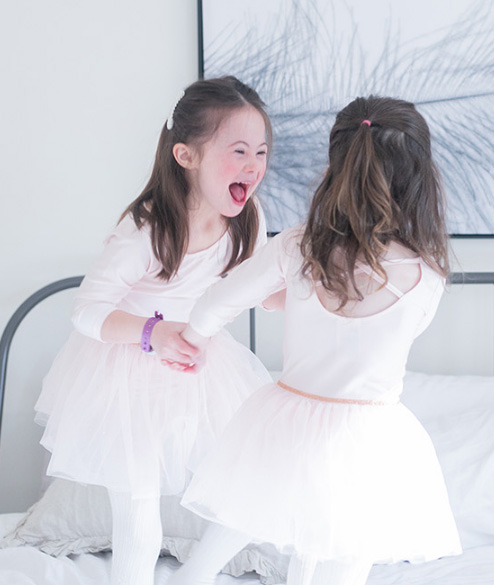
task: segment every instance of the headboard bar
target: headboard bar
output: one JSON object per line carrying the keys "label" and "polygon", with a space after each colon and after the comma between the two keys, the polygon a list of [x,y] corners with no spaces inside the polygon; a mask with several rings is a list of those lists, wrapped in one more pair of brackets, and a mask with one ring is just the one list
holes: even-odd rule
{"label": "headboard bar", "polygon": [[1,432],[3,409],[8,357],[13,337],[20,324],[30,311],[42,301],[54,294],[67,289],[78,287],[82,281],[83,276],[76,276],[56,281],[40,289],[28,297],[18,308],[13,314],[9,320],[3,332],[0,342],[0,434]]}
{"label": "headboard bar", "polygon": [[452,284],[494,284],[494,272],[457,272],[451,273],[448,277],[448,282]]}

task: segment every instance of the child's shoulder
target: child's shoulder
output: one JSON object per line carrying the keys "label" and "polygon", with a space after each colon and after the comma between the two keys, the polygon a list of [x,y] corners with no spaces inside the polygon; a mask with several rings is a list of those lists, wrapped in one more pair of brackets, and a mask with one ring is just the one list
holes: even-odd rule
{"label": "child's shoulder", "polygon": [[281,231],[276,233],[273,237],[283,241],[287,242],[291,240],[299,240],[302,238],[305,228],[306,223],[302,223],[297,225],[286,228]]}
{"label": "child's shoulder", "polygon": [[274,237],[278,239],[279,243],[283,245],[284,250],[291,253],[300,248],[300,243],[302,239],[305,229],[305,223],[303,223],[298,225],[287,228],[282,231],[275,236]]}
{"label": "child's shoulder", "polygon": [[290,227],[285,229],[274,236],[271,243],[276,249],[276,254],[284,268],[286,273],[290,272],[293,267],[298,268],[302,257],[300,249],[300,245],[306,224],[301,224],[296,226]]}
{"label": "child's shoulder", "polygon": [[150,227],[147,223],[142,223],[139,227],[136,223],[131,213],[128,213],[122,217],[108,236],[105,242],[107,243],[113,240],[128,241],[147,243],[150,239],[151,232]]}

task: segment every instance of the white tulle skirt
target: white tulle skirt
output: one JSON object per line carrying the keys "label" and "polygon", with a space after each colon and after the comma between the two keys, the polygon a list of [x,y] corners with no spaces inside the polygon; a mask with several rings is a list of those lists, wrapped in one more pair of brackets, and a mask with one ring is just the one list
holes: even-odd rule
{"label": "white tulle skirt", "polygon": [[106,344],[73,332],[54,362],[43,383],[42,392],[36,406],[36,420],[46,426],[41,442],[52,454],[48,469],[48,474],[91,484],[102,485],[114,490],[130,492],[137,497],[160,494],[177,494],[183,491],[197,465],[239,407],[251,393],[272,379],[268,372],[251,352],[233,339],[227,332],[222,332],[213,338],[208,347],[205,367],[197,374],[176,372],[162,365],[156,355],[143,353],[138,346],[121,344]]}
{"label": "white tulle skirt", "polygon": [[199,466],[182,500],[183,505],[206,518],[249,534],[257,540],[272,542],[283,552],[310,555],[320,559],[368,559],[374,562],[394,562],[400,560],[423,561],[462,552],[442,475],[433,446],[426,432],[410,411],[400,404],[385,406],[329,403],[300,396],[271,383],[253,394],[241,407],[214,448]]}

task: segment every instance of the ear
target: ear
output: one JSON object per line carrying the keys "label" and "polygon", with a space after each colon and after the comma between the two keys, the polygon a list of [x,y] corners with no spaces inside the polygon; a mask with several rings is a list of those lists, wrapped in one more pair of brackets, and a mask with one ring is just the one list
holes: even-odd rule
{"label": "ear", "polygon": [[175,159],[179,165],[186,169],[192,169],[196,166],[197,162],[197,153],[189,146],[183,143],[176,143],[173,147],[172,151]]}

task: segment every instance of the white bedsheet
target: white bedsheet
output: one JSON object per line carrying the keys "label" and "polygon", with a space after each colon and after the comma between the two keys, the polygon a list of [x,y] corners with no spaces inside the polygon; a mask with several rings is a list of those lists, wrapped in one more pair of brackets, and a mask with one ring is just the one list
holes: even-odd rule
{"label": "white bedsheet", "polygon": [[391,565],[374,566],[369,579],[367,585],[494,585],[494,546],[485,546],[472,549],[467,549],[461,556],[441,559],[434,561],[414,565],[407,563],[402,563]]}
{"label": "white bedsheet", "polygon": [[[111,553],[86,554],[55,558],[30,547],[17,547],[0,550],[0,585],[95,585],[109,585]],[[392,565],[374,566],[367,585],[494,585],[494,546],[486,546],[467,550],[462,556],[442,559],[427,563],[414,565],[407,563]],[[160,558],[157,565],[155,585],[165,585],[169,576],[180,564],[173,558]],[[226,575],[220,575],[217,580],[217,585],[260,585],[255,574],[236,578]],[[18,514],[1,514],[0,519],[0,535],[5,534],[13,528],[22,515]]]}
{"label": "white bedsheet", "polygon": [[[0,551],[0,585],[109,585],[110,581],[109,577],[111,561],[111,553],[85,554],[62,558],[54,558],[33,548],[26,547],[4,549]],[[169,576],[179,565],[177,560],[169,558],[160,558],[157,565],[155,581],[156,585],[165,585]],[[237,578],[221,574],[217,580],[217,585],[259,585],[259,580],[254,576],[244,576]]]}
{"label": "white bedsheet", "polygon": [[[111,553],[85,554],[54,558],[34,548],[27,547],[14,547],[0,550],[0,585],[109,585],[110,579]],[[165,585],[170,574],[181,565],[176,560],[168,557],[159,559],[157,566],[155,585]],[[217,585],[259,585],[259,579],[253,574],[236,578],[221,574],[217,580]],[[0,514],[0,537],[13,529],[24,514]]]}

